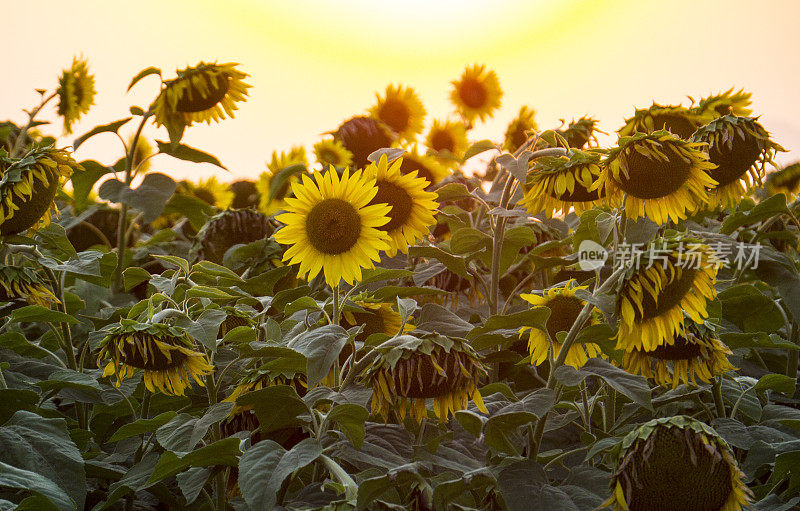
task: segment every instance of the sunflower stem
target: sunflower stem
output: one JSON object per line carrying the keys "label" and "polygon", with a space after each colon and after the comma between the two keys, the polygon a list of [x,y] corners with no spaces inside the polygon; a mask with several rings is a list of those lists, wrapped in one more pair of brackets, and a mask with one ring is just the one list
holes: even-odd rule
{"label": "sunflower stem", "polygon": [[[500,259],[505,228],[505,217],[499,215],[496,219],[493,235],[493,244],[491,264],[490,289],[490,293],[489,302],[491,315],[497,315],[499,308],[499,285]],[[500,207],[506,209],[511,197],[511,191],[514,181],[514,176],[508,173],[501,198]]]}
{"label": "sunflower stem", "polygon": [[20,149],[23,147],[23,141],[28,131],[33,125],[34,118],[47,103],[57,96],[57,92],[53,92],[51,95],[43,99],[39,106],[29,113],[29,119],[26,125],[20,131],[16,139],[13,147],[9,156],[12,158],[16,158]]}
{"label": "sunflower stem", "polygon": [[4,390],[8,389],[7,384],[4,377],[2,369],[2,366],[0,366],[0,390]]}
{"label": "sunflower stem", "polygon": [[712,386],[712,393],[714,401],[717,417],[721,418],[725,418],[726,414],[721,390],[722,376],[718,376]]}
{"label": "sunflower stem", "polygon": [[332,320],[332,324],[338,325],[340,321],[340,298],[339,285],[333,287],[333,303]]}

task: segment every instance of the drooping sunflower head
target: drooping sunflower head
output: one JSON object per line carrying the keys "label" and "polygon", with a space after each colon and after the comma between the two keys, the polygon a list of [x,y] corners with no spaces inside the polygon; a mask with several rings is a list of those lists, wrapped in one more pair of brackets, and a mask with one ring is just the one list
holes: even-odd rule
{"label": "drooping sunflower head", "polygon": [[223,339],[227,333],[236,328],[241,327],[255,328],[257,323],[253,318],[252,311],[248,311],[232,306],[226,306],[221,309],[226,313],[226,317],[220,325],[217,337],[219,339]]}
{"label": "drooping sunflower head", "polygon": [[118,387],[124,379],[131,377],[138,369],[144,372],[144,384],[148,391],[154,393],[158,390],[167,395],[184,395],[185,389],[191,385],[190,377],[203,387],[202,377],[212,373],[215,369],[209,363],[204,353],[197,351],[195,342],[183,329],[160,323],[141,323],[128,319],[121,319],[120,323],[111,328],[106,336],[101,342],[98,357],[101,360],[109,359],[102,376],[116,375]]}
{"label": "drooping sunflower head", "polygon": [[369,164],[368,156],[379,149],[390,147],[395,140],[395,134],[382,121],[366,116],[356,116],[342,123],[333,134],[335,139],[341,143],[352,155],[352,163],[358,170]]}
{"label": "drooping sunflower head", "polygon": [[598,143],[597,139],[596,132],[604,133],[597,128],[598,121],[590,117],[582,117],[576,121],[574,120],[564,129],[556,130],[567,142],[571,148],[580,149],[586,147],[591,142],[596,145]]}
{"label": "drooping sunflower head", "polygon": [[88,111],[94,103],[94,98],[96,94],[94,76],[89,73],[88,65],[85,60],[74,58],[72,65],[69,69],[63,71],[59,79],[59,86],[56,92],[59,98],[58,113],[63,119],[64,125],[64,131],[67,135],[72,133],[72,124]]}
{"label": "drooping sunflower head", "polygon": [[248,75],[236,69],[237,63],[228,63],[222,64],[201,62],[196,66],[177,71],[175,79],[163,82],[161,90],[152,107],[156,124],[166,126],[171,134],[175,131],[182,133],[184,128],[196,122],[205,122],[209,124],[213,121],[217,122],[228,117],[234,117],[234,113],[238,108],[236,103],[244,101],[249,85],[243,81]]}
{"label": "drooping sunflower head", "polygon": [[635,349],[650,352],[662,345],[671,342],[685,331],[684,313],[694,322],[701,323],[708,317],[708,302],[716,297],[715,283],[718,269],[722,266],[714,251],[707,245],[694,238],[680,236],[656,240],[644,249],[638,265],[629,265],[617,296],[617,308],[620,319],[616,348],[628,352]]}
{"label": "drooping sunflower head", "polygon": [[441,164],[432,156],[420,154],[416,146],[414,147],[407,149],[402,158],[402,163],[400,167],[400,172],[406,174],[417,173],[417,177],[422,178],[428,181],[427,187],[430,188],[437,184],[451,173],[446,166]]}
{"label": "drooping sunflower head", "polygon": [[[401,317],[391,303],[382,302],[370,297],[362,295],[354,298],[354,303],[363,309],[363,311],[357,311],[345,310],[342,315],[341,326],[347,329],[360,325],[364,328],[354,339],[359,342],[363,342],[371,335],[380,333],[391,337],[399,333],[402,324]],[[404,332],[412,330],[413,326],[407,324],[402,327]]]}
{"label": "drooping sunflower head", "polygon": [[733,207],[746,195],[753,184],[761,184],[764,176],[766,163],[773,164],[773,158],[777,152],[786,150],[770,139],[770,135],[756,119],[751,117],[739,117],[729,114],[712,121],[697,131],[693,137],[692,141],[708,144],[709,161],[717,166],[708,173],[718,183],[709,193],[709,206],[713,208],[718,205]]}
{"label": "drooping sunflower head", "polygon": [[353,155],[344,146],[340,141],[334,140],[322,140],[313,146],[315,157],[318,163],[325,169],[331,166],[338,168],[349,167],[353,162]]}
{"label": "drooping sunflower head", "polygon": [[788,195],[797,194],[800,190],[800,162],[796,162],[786,166],[775,172],[767,174],[765,183],[767,191],[770,195],[780,193],[784,193]]}
{"label": "drooping sunflower head", "polygon": [[233,201],[234,195],[229,186],[225,183],[220,182],[213,176],[196,182],[184,181],[179,182],[175,193],[197,198],[219,209],[227,209]]}
{"label": "drooping sunflower head", "polygon": [[382,349],[377,359],[367,371],[366,376],[373,388],[372,412],[388,421],[392,410],[401,423],[407,415],[419,422],[428,416],[426,399],[433,399],[434,414],[440,421],[446,421],[455,411],[466,409],[470,397],[481,412],[487,413],[481,396],[477,388],[479,378],[486,373],[477,353],[464,341],[435,334],[419,337],[401,335],[392,347]]}
{"label": "drooping sunflower head", "polygon": [[698,114],[682,106],[664,106],[654,103],[649,109],[637,109],[633,117],[626,119],[624,126],[618,130],[619,137],[627,137],[637,133],[651,133],[661,130],[665,130],[670,132],[682,139],[688,140],[697,129],[703,124],[702,119]]}
{"label": "drooping sunflower head", "polygon": [[518,115],[511,121],[506,130],[504,140],[503,149],[508,152],[513,153],[524,144],[531,132],[538,131],[538,126],[535,120],[535,110],[525,105],[520,108]]}
{"label": "drooping sunflower head", "polygon": [[482,122],[486,119],[492,117],[495,110],[500,107],[503,93],[496,73],[492,70],[487,70],[485,65],[479,64],[466,67],[460,78],[451,82],[453,86],[450,97],[457,110],[465,120],[471,125],[476,118]]}
{"label": "drooping sunflower head", "polygon": [[422,103],[413,88],[400,86],[388,85],[384,97],[376,92],[377,102],[369,111],[372,117],[382,122],[396,133],[398,140],[404,140],[413,141],[423,129],[426,112]]}
{"label": "drooping sunflower head", "polygon": [[57,210],[54,200],[63,179],[69,178],[75,170],[84,169],[75,161],[67,150],[48,146],[33,149],[20,159],[7,158],[4,150],[0,150],[0,236],[18,234],[30,228],[44,227],[51,222],[51,210]]}
{"label": "drooping sunflower head", "polygon": [[230,207],[235,209],[254,208],[258,207],[260,200],[260,195],[255,182],[250,180],[238,180],[230,184],[230,189],[233,193],[233,200]]}
{"label": "drooping sunflower head", "polygon": [[467,149],[469,144],[467,138],[466,127],[462,121],[446,120],[442,121],[435,119],[432,123],[426,138],[426,145],[433,154],[439,157],[442,162],[446,165],[453,165],[463,156]]}
{"label": "drooping sunflower head", "polygon": [[594,187],[602,172],[602,158],[599,152],[592,151],[570,150],[567,156],[538,158],[527,176],[525,196],[522,202],[532,216],[544,211],[546,217],[551,218],[557,214],[567,214],[573,207],[577,215],[586,210],[602,205],[604,192],[600,187]]}
{"label": "drooping sunflower head", "polygon": [[686,319],[684,329],[672,337],[667,339],[654,350],[633,349],[624,353],[623,366],[626,371],[652,379],[658,384],[676,388],[680,383],[697,385],[696,379],[706,382],[734,368],[726,357],[733,354],[725,344],[718,339],[712,326],[694,323],[691,319]]}
{"label": "drooping sunflower head", "polygon": [[704,122],[708,122],[716,118],[731,114],[738,116],[751,116],[752,110],[748,108],[752,103],[751,98],[752,94],[741,89],[737,93],[732,86],[729,90],[718,94],[714,94],[701,99],[698,103],[692,110],[703,118]]}
{"label": "drooping sunflower head", "polygon": [[[520,336],[528,331],[528,345],[532,364],[539,365],[548,360],[550,355],[554,360],[558,357],[562,346],[557,334],[569,331],[586,305],[585,301],[576,296],[576,291],[587,290],[589,286],[578,286],[571,280],[564,284],[545,290],[542,295],[532,294],[525,294],[519,295],[527,302],[538,307],[544,306],[549,308],[551,312],[546,323],[546,332],[534,327],[521,327]],[[602,355],[600,346],[594,343],[574,343],[568,351],[565,364],[578,368],[586,364],[589,358],[597,357]],[[595,310],[590,319],[590,324],[598,324]]]}
{"label": "drooping sunflower head", "polygon": [[429,183],[426,179],[417,176],[417,172],[401,173],[402,158],[395,160],[389,165],[387,155],[382,155],[377,164],[372,163],[364,169],[364,177],[375,181],[378,191],[369,204],[374,205],[385,203],[392,207],[387,215],[391,220],[378,228],[388,234],[391,239],[390,249],[385,252],[392,258],[397,252],[408,253],[408,247],[427,234],[430,227],[436,223],[435,214],[438,206],[436,193],[425,191]]}
{"label": "drooping sunflower head", "polygon": [[601,177],[593,186],[603,188],[608,199],[621,203],[623,195],[627,196],[625,205],[627,216],[632,219],[646,217],[661,225],[671,220],[676,222],[685,218],[708,201],[707,189],[717,184],[708,174],[714,167],[703,150],[706,144],[686,141],[664,130],[660,130],[649,134],[641,133],[619,139],[618,146],[610,151],[603,165]]}
{"label": "drooping sunflower head", "polygon": [[[113,248],[115,245],[120,213],[119,209],[109,207],[103,204],[97,204],[97,209],[93,212],[81,222],[73,226],[67,232],[67,237],[72,244],[76,251],[81,252],[97,245]],[[136,236],[130,236],[128,241],[130,247],[136,242]]]}
{"label": "drooping sunflower head", "polygon": [[359,170],[350,175],[349,168],[340,176],[332,166],[326,173],[314,173],[314,181],[304,173],[302,183],[293,183],[292,188],[295,197],[286,198],[286,212],[275,218],[286,225],[274,234],[274,239],[281,244],[290,245],[282,259],[293,264],[300,263],[299,275],[312,279],[324,269],[325,280],[329,286],[334,287],[343,279],[349,284],[361,279],[361,269],[374,267],[373,261],[380,261],[379,251],[390,251],[390,236],[379,228],[390,222],[388,214],[392,208],[384,203],[369,204],[379,191],[374,178],[370,179]]}
{"label": "drooping sunflower head", "polygon": [[617,469],[611,480],[612,495],[605,505],[613,505],[616,511],[667,511],[676,509],[676,504],[686,511],[739,511],[748,506],[752,494],[743,481],[744,474],[740,470],[728,445],[711,427],[687,416],[676,416],[650,420],[623,438]]}
{"label": "drooping sunflower head", "polygon": [[49,308],[53,304],[59,303],[59,301],[52,292],[32,269],[24,267],[10,266],[4,266],[0,268],[0,302],[25,302],[30,305],[38,305]]}
{"label": "drooping sunflower head", "polygon": [[196,243],[193,249],[199,260],[206,260],[222,265],[225,253],[236,244],[245,244],[266,238],[272,235],[275,230],[275,226],[269,217],[259,212],[248,209],[230,209],[221,212],[210,218],[197,234]]}

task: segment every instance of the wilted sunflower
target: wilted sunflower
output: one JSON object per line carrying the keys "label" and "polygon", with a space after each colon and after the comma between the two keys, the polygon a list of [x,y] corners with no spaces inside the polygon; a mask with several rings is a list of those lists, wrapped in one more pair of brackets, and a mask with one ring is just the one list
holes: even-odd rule
{"label": "wilted sunflower", "polygon": [[625,204],[626,216],[634,220],[644,216],[661,225],[671,219],[676,222],[685,218],[709,200],[706,189],[717,185],[708,173],[714,166],[702,150],[706,144],[686,141],[664,130],[648,134],[638,133],[630,137],[620,137],[618,147],[611,150],[602,167],[604,172],[592,188],[604,189],[606,198],[621,203],[623,194],[628,194]]}
{"label": "wilted sunflower", "polygon": [[275,230],[275,226],[269,216],[249,209],[230,209],[221,212],[208,219],[196,236],[196,245],[192,248],[199,260],[206,260],[223,265],[224,255],[233,245],[250,243],[271,236]]}
{"label": "wilted sunflower", "polygon": [[506,129],[503,148],[507,152],[513,153],[524,144],[531,132],[538,130],[537,122],[534,120],[535,114],[535,110],[524,105],[520,109],[517,117],[512,120]]}
{"label": "wilted sunflower", "polygon": [[651,133],[661,130],[666,130],[683,139],[689,139],[692,135],[703,123],[700,116],[687,108],[680,106],[664,106],[654,103],[649,109],[637,109],[633,117],[626,120],[624,126],[618,130],[619,137],[627,137],[637,133]]}
{"label": "wilted sunflower", "polygon": [[336,140],[322,140],[313,146],[316,161],[321,164],[323,169],[333,166],[337,168],[346,167],[350,166],[353,162],[353,155],[346,149],[342,143]]}
{"label": "wilted sunflower", "polygon": [[578,150],[570,150],[567,156],[538,158],[527,175],[526,190],[522,203],[531,215],[535,215],[543,211],[547,217],[551,218],[557,214],[567,214],[572,207],[577,215],[586,210],[592,209],[603,204],[603,189],[592,187],[602,173],[600,153]]}
{"label": "wilted sunflower", "polygon": [[401,173],[402,158],[397,159],[389,166],[387,155],[382,155],[378,163],[372,163],[364,169],[364,177],[375,181],[378,191],[369,204],[374,205],[385,203],[392,207],[387,215],[391,221],[378,228],[388,234],[391,239],[389,248],[386,252],[389,257],[394,257],[398,250],[403,253],[408,253],[408,247],[427,234],[430,227],[436,223],[435,214],[438,206],[436,193],[424,191],[430,182],[413,172],[407,174]]}
{"label": "wilted sunflower", "polygon": [[727,443],[709,426],[686,415],[654,419],[638,427],[623,439],[617,467],[611,482],[613,494],[604,505],[614,507],[615,511],[674,511],[678,509],[688,511],[739,511],[748,506],[752,493],[742,480],[744,475],[739,468]]}
{"label": "wilted sunflower", "polygon": [[455,411],[466,409],[470,397],[481,412],[487,413],[477,386],[480,376],[486,373],[477,353],[465,341],[433,334],[421,338],[404,335],[397,338],[398,344],[388,348],[384,348],[367,372],[366,377],[373,389],[371,412],[388,420],[391,411],[396,412],[398,420],[402,422],[407,415],[419,422],[428,415],[426,403],[427,399],[433,399],[434,414],[440,421],[446,421]]}
{"label": "wilted sunflower", "polygon": [[0,150],[0,236],[18,234],[32,227],[44,227],[51,222],[51,209],[57,210],[54,199],[61,183],[61,178],[69,178],[75,170],[83,170],[66,149],[56,149],[52,146],[34,148],[20,160],[9,158]]}
{"label": "wilted sunflower", "polygon": [[209,364],[205,354],[196,350],[194,340],[182,329],[164,324],[146,324],[127,319],[121,319],[120,323],[110,329],[106,337],[101,341],[98,359],[110,359],[104,370],[103,377],[116,374],[117,381],[116,386],[120,385],[122,380],[131,377],[138,370],[144,370],[144,383],[147,390],[154,393],[157,389],[167,395],[183,395],[186,388],[190,386],[190,376],[201,386],[205,386],[201,378],[213,372],[215,368]]}
{"label": "wilted sunflower", "polygon": [[369,111],[372,116],[381,121],[396,133],[398,140],[406,140],[413,141],[418,133],[422,132],[424,125],[423,121],[426,114],[425,108],[413,88],[400,86],[388,85],[383,98],[376,92],[377,103]]}
{"label": "wilted sunflower", "polygon": [[379,149],[391,147],[395,139],[394,133],[381,121],[365,116],[356,116],[342,123],[333,134],[334,138],[342,144],[352,155],[353,164],[358,170],[369,164],[368,156]]}
{"label": "wilted sunflower", "polygon": [[573,120],[565,129],[556,130],[567,142],[571,148],[580,149],[585,147],[591,142],[597,144],[597,138],[595,132],[603,132],[597,129],[598,120],[588,117],[582,117],[576,121]]}
{"label": "wilted sunflower", "polygon": [[167,127],[171,135],[176,132],[181,133],[185,127],[190,126],[195,122],[205,122],[218,121],[226,118],[226,114],[232,118],[237,107],[236,102],[244,101],[250,86],[243,81],[248,75],[234,68],[239,64],[233,63],[220,64],[200,62],[198,65],[177,71],[175,79],[163,82],[161,90],[152,107],[157,125]]}
{"label": "wilted sunflower", "polygon": [[778,151],[785,151],[782,147],[770,139],[770,135],[756,119],[751,117],[738,117],[734,115],[726,115],[710,122],[695,133],[692,141],[708,144],[709,161],[717,166],[708,173],[718,183],[709,193],[709,206],[714,207],[718,205],[734,207],[754,184],[761,184],[765,171],[765,166],[768,162],[774,165],[773,158]]}
{"label": "wilted sunflower", "polygon": [[448,168],[441,164],[432,156],[420,154],[416,146],[412,148],[407,149],[402,158],[402,163],[400,167],[400,172],[404,174],[409,174],[416,171],[417,177],[425,179],[429,182],[426,188],[431,188],[451,174]]}
{"label": "wilted sunflower", "polygon": [[463,157],[469,145],[466,131],[466,127],[463,122],[450,120],[442,121],[438,120],[434,120],[428,132],[426,139],[426,145],[433,154],[442,158],[448,166],[456,163],[459,158]]}
{"label": "wilted sunflower", "polygon": [[617,348],[627,352],[635,349],[651,352],[666,343],[670,343],[685,330],[684,312],[696,323],[702,323],[708,316],[708,302],[716,297],[714,285],[720,264],[713,250],[709,246],[691,238],[679,237],[655,241],[644,251],[638,266],[631,265],[623,279],[617,300],[617,307],[620,319]]}
{"label": "wilted sunflower", "polygon": [[182,181],[178,183],[176,193],[197,198],[219,209],[227,209],[233,201],[234,194],[226,183],[222,183],[213,176],[206,179],[202,179],[195,183],[188,181]]}
{"label": "wilted sunflower", "polygon": [[[341,326],[347,329],[357,326],[362,325],[364,329],[356,336],[355,341],[363,342],[371,335],[378,333],[384,334],[391,337],[399,333],[402,323],[399,313],[395,311],[391,303],[381,302],[366,296],[353,298],[354,303],[364,310],[358,311],[344,310],[342,315]],[[404,333],[414,328],[407,324],[403,328]]]}
{"label": "wilted sunflower", "polygon": [[[523,327],[519,330],[521,335],[529,331],[528,338],[528,346],[531,357],[531,364],[540,365],[548,360],[548,355],[552,346],[552,359],[558,358],[562,345],[557,339],[556,333],[567,332],[571,329],[585,305],[585,301],[574,295],[577,290],[587,290],[589,286],[576,286],[573,281],[569,281],[562,285],[551,288],[541,295],[531,294],[521,294],[520,297],[536,307],[544,306],[549,308],[551,312],[546,323],[547,333],[535,327]],[[601,356],[602,352],[600,346],[594,343],[574,343],[570,348],[564,364],[577,368],[582,367],[591,358]],[[598,324],[596,309],[590,318],[588,324]]]}
{"label": "wilted sunflower", "polygon": [[336,170],[332,167],[324,174],[314,173],[315,182],[304,173],[302,184],[292,184],[295,197],[285,198],[287,212],[275,217],[286,225],[274,234],[274,239],[281,244],[290,245],[282,259],[293,264],[300,263],[299,276],[308,275],[308,280],[312,279],[324,269],[326,283],[331,287],[338,286],[342,278],[349,284],[361,279],[361,268],[374,268],[374,261],[380,261],[379,251],[390,250],[390,237],[378,228],[388,223],[390,219],[387,215],[392,208],[385,204],[368,205],[378,192],[374,179],[369,179],[359,170],[350,175],[348,168],[340,178]]}
{"label": "wilted sunflower", "polygon": [[32,269],[24,267],[8,266],[2,266],[0,269],[0,302],[7,302],[24,301],[31,305],[38,305],[48,308],[59,301],[51,291],[42,281]]}
{"label": "wilted sunflower", "polygon": [[450,97],[457,110],[470,125],[476,118],[483,122],[486,118],[491,118],[495,110],[500,107],[503,93],[496,74],[493,70],[486,70],[485,65],[474,64],[465,68],[460,79],[452,81],[453,88]]}
{"label": "wilted sunflower", "polygon": [[88,111],[93,104],[96,92],[95,88],[94,76],[89,73],[87,61],[74,58],[71,68],[63,71],[59,79],[59,86],[56,92],[59,98],[58,113],[63,119],[65,134],[72,134],[72,124]]}
{"label": "wilted sunflower", "polygon": [[260,200],[260,194],[256,185],[256,183],[250,180],[238,180],[230,184],[230,189],[233,193],[233,200],[230,207],[235,209],[254,208],[258,207]]}
{"label": "wilted sunflower", "polygon": [[748,108],[751,104],[751,98],[752,94],[741,89],[736,93],[733,87],[725,92],[709,96],[700,100],[697,106],[691,109],[704,119],[704,123],[719,117],[731,114],[739,116],[751,116],[752,110]]}
{"label": "wilted sunflower", "polygon": [[766,187],[767,191],[770,195],[780,193],[784,193],[788,195],[797,194],[800,190],[800,162],[796,162],[772,173],[766,175]]}

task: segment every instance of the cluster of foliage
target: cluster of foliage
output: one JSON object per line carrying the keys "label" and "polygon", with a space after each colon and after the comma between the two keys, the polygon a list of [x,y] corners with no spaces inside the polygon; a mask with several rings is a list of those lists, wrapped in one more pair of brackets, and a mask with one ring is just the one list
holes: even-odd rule
{"label": "cluster of foliage", "polygon": [[[186,127],[232,117],[250,88],[237,64],[200,63],[165,81],[159,68],[147,68],[132,79],[129,89],[148,76],[161,76],[160,89],[149,108],[130,107],[131,116],[94,128],[63,149],[39,131],[38,113],[56,97],[65,132],[94,104],[94,79],[84,61],[76,60],[20,127],[7,121],[0,129],[0,509],[511,509],[582,510],[605,506],[619,509],[788,510],[800,503],[800,413],[796,386],[800,345],[800,202],[790,200],[800,188],[800,165],[766,173],[780,147],[749,110],[750,94],[729,90],[683,107],[654,104],[625,121],[615,148],[598,147],[596,120],[586,117],[550,130],[538,130],[531,107],[522,107],[501,140],[468,141],[471,128],[495,114],[503,94],[495,73],[475,64],[452,83],[453,117],[431,122],[421,148],[425,109],[412,88],[389,86],[366,113],[348,119],[314,146],[315,164],[309,164],[304,148],[274,154],[258,181],[179,183],[149,168],[157,155],[223,166],[216,157],[181,143]],[[72,150],[97,135],[119,137],[125,154],[113,165],[74,160]],[[483,175],[466,176],[461,167],[481,153],[489,162]],[[151,145],[141,133],[151,119],[168,137]],[[119,134],[135,118],[138,124],[130,139]]]}

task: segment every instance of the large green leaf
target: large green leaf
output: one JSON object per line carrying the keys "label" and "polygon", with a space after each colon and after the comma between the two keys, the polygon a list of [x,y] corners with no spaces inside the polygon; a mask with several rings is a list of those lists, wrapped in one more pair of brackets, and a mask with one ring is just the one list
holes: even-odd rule
{"label": "large green leaf", "polygon": [[723,318],[737,326],[741,330],[745,332],[775,332],[784,325],[783,317],[776,303],[752,285],[740,284],[728,288],[718,294],[722,307]]}
{"label": "large green leaf", "polygon": [[36,472],[21,469],[0,461],[0,488],[15,490],[22,492],[30,492],[34,495],[46,499],[45,501],[40,500],[36,502],[49,506],[40,509],[47,511],[54,509],[61,511],[72,511],[76,509],[77,505],[68,494],[52,481]]}
{"label": "large green leaf", "polygon": [[148,485],[175,475],[191,467],[209,467],[221,465],[228,466],[237,466],[241,452],[239,448],[240,440],[236,438],[225,438],[194,451],[181,455],[168,451],[162,454],[152,474],[148,480]]}
{"label": "large green leaf", "polygon": [[288,347],[306,356],[306,374],[309,386],[314,386],[326,377],[348,339],[347,330],[337,325],[327,325],[322,327],[303,332],[289,341]]}
{"label": "large green leaf", "polygon": [[365,436],[365,423],[369,416],[368,410],[361,405],[349,403],[335,405],[326,417],[326,421],[335,422],[342,431],[353,444],[356,449],[360,449],[364,442]]}
{"label": "large green leaf", "polygon": [[114,432],[108,442],[116,442],[128,438],[150,432],[154,432],[159,428],[175,418],[177,414],[175,411],[168,411],[150,419],[139,419],[132,423],[124,425]]}
{"label": "large green leaf", "polygon": [[145,176],[141,184],[137,188],[132,189],[124,183],[116,179],[109,179],[102,183],[98,190],[100,198],[118,203],[123,203],[143,213],[143,221],[149,223],[156,219],[162,212],[167,202],[176,189],[176,182],[167,175],[159,173],[150,173]]}
{"label": "large green leaf", "polygon": [[156,437],[160,445],[169,450],[183,453],[192,451],[205,436],[212,425],[221,421],[229,414],[233,407],[233,402],[222,402],[209,407],[201,418],[196,418],[184,413],[175,416],[163,425],[157,428]]}
{"label": "large green leaf", "polygon": [[215,157],[207,153],[183,144],[172,144],[161,141],[156,141],[160,153],[164,153],[176,158],[197,163],[210,163],[226,170],[228,169]]}
{"label": "large green leaf", "polygon": [[300,416],[311,413],[306,404],[299,396],[294,388],[284,385],[276,385],[247,393],[237,398],[236,403],[240,406],[252,406],[259,420],[261,432],[265,434],[280,429],[301,425],[305,422]]}
{"label": "large green leaf", "polygon": [[584,366],[578,369],[565,365],[556,369],[554,375],[558,381],[569,387],[576,387],[589,376],[598,376],[618,392],[626,396],[639,405],[653,411],[651,400],[651,390],[645,378],[631,374],[599,358],[590,358]]}
{"label": "large green leaf", "polygon": [[73,150],[77,150],[85,141],[94,136],[101,133],[116,133],[121,127],[133,118],[129,117],[104,125],[98,126],[86,133],[76,138],[72,145],[73,145]]}

